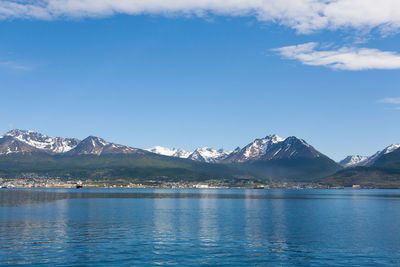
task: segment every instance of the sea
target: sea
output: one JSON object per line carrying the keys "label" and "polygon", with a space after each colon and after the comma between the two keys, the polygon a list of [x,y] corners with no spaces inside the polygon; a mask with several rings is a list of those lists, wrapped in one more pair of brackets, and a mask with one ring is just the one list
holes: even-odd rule
{"label": "sea", "polygon": [[158,265],[201,266],[400,266],[400,190],[296,190],[274,189],[0,189],[0,264],[21,264],[45,266],[154,266]]}

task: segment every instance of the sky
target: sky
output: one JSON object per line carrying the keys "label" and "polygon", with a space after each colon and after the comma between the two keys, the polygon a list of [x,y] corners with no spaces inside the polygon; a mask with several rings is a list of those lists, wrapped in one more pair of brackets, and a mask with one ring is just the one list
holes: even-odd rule
{"label": "sky", "polygon": [[158,145],[192,150],[204,146],[228,149],[242,147],[255,139],[271,134],[300,137],[331,158],[339,160],[348,155],[370,155],[393,143],[400,143],[400,2],[396,0],[281,0],[185,0],[34,0],[26,1],[2,0],[0,4],[0,135],[12,129],[30,129],[52,136],[75,137],[82,139],[90,135],[99,136],[109,141],[141,148]]}

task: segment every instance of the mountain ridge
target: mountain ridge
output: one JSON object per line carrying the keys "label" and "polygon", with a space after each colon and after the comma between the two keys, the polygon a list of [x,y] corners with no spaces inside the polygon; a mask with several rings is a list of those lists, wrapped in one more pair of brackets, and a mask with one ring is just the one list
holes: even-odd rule
{"label": "mountain ridge", "polygon": [[400,148],[400,144],[392,144],[379,151],[370,156],[364,156],[354,155],[348,156],[344,159],[340,161],[338,163],[344,167],[346,167],[371,166],[383,156],[392,152]]}
{"label": "mountain ridge", "polygon": [[[1,171],[9,174],[24,171],[36,172],[46,170],[50,173],[59,173],[65,175],[69,173],[75,173],[79,170],[91,177],[95,174],[100,176],[117,178],[131,174],[136,176],[140,174],[152,177],[177,175],[175,177],[184,177],[185,173],[193,177],[245,177],[253,179],[310,181],[325,175],[331,174],[340,168],[335,162],[316,150],[302,139],[293,136],[284,139],[276,135],[269,135],[264,138],[257,139],[250,143],[242,149],[238,148],[232,151],[217,150],[213,148],[199,148],[186,158],[176,157],[156,154],[146,150],[108,142],[98,137],[90,136],[82,140],[74,139],[69,143],[62,139],[54,138],[30,131],[13,130],[6,136],[0,138],[0,158],[3,163]],[[69,147],[61,149],[56,146],[60,143]],[[22,168],[24,160],[29,168]],[[171,153],[176,151],[166,151]]]}
{"label": "mountain ridge", "polygon": [[364,188],[400,188],[400,146],[396,145],[391,145],[369,157],[368,158],[369,161],[364,161],[364,166],[355,166],[346,168],[319,181],[321,184],[325,184],[331,186],[340,186],[351,187],[355,184]]}
{"label": "mountain ridge", "polygon": [[18,140],[26,144],[35,148],[43,150],[50,153],[62,153],[67,152],[72,149],[76,147],[81,140],[74,138],[52,137],[36,132],[29,130],[23,130],[15,129],[6,133],[3,137],[9,136]]}

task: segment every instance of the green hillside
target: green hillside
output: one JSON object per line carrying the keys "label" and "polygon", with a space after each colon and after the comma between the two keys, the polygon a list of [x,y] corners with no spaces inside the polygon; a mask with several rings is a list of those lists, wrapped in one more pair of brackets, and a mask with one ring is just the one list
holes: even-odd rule
{"label": "green hillside", "polygon": [[374,166],[385,167],[385,168],[400,169],[400,149],[398,149],[390,153],[384,155],[380,158],[374,163]]}
{"label": "green hillside", "polygon": [[239,168],[244,170],[251,175],[260,179],[268,181],[284,181],[307,182],[313,181],[317,179],[330,175],[343,168],[332,160],[326,157],[321,157],[317,158],[284,159],[265,161],[258,161],[236,165]]}
{"label": "green hillside", "polygon": [[341,168],[329,158],[285,160],[259,161],[245,164],[217,164],[205,163],[184,159],[159,155],[151,153],[139,154],[121,154],[89,155],[52,155],[45,153],[33,153],[31,154],[12,154],[0,156],[0,177],[14,177],[24,173],[35,173],[41,175],[57,176],[66,178],[94,179],[92,180],[139,179],[146,180],[150,179],[174,181],[175,180],[198,181],[213,179],[233,179],[242,178],[269,181],[310,181],[331,174]]}
{"label": "green hillside", "polygon": [[340,171],[326,178],[320,180],[321,183],[333,186],[351,186],[355,184],[365,187],[386,188],[400,188],[400,150],[398,149],[394,151],[386,154],[381,157],[370,167],[362,167],[348,168]]}
{"label": "green hillside", "polygon": [[331,186],[339,186],[350,187],[353,185],[360,185],[363,187],[386,188],[400,188],[400,169],[394,169],[379,167],[357,167],[355,168],[348,168],[340,171],[329,177],[320,180],[320,183]]}
{"label": "green hillside", "polygon": [[110,154],[98,156],[94,155],[51,155],[44,153],[34,153],[36,154],[26,155],[14,154],[0,157],[0,174],[7,177],[14,176],[23,173],[35,173],[39,174],[66,177],[74,177],[92,179],[122,179],[137,178],[141,179],[162,178],[172,180],[204,180],[209,179],[232,178],[246,176],[243,172],[232,166],[202,163],[189,160],[169,157],[149,153],[144,155],[126,154]]}

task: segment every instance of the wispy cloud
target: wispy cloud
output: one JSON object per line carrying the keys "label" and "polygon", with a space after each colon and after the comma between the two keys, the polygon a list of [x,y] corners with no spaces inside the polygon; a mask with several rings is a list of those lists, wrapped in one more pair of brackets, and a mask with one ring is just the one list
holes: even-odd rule
{"label": "wispy cloud", "polygon": [[340,70],[351,70],[356,71],[356,70],[379,69],[400,69],[400,54],[395,52],[383,51],[376,49],[352,47],[344,47],[337,49],[318,49],[319,45],[320,44],[313,42],[303,44],[273,49],[273,51],[277,52],[284,57],[289,59],[298,60],[305,65],[318,66],[322,66]]}
{"label": "wispy cloud", "polygon": [[400,97],[386,97],[388,98],[383,98],[378,100],[379,103],[394,104],[399,104],[400,106]]}
{"label": "wispy cloud", "polygon": [[400,110],[400,97],[386,97],[381,99],[380,100],[379,98],[378,103],[387,104],[389,105],[384,109],[393,110]]}
{"label": "wispy cloud", "polygon": [[28,1],[14,0],[1,0],[0,5],[0,19],[17,18],[42,19],[53,19],[61,17],[85,17],[108,16],[119,13],[134,15],[143,14],[177,14],[201,16],[206,16],[210,14],[232,16],[253,16],[262,21],[273,21],[291,27],[302,33],[308,33],[316,30],[327,29],[350,28],[361,30],[377,28],[386,33],[400,30],[400,1],[396,0],[278,0],[32,0]]}
{"label": "wispy cloud", "polygon": [[22,71],[27,71],[31,70],[31,67],[25,64],[14,61],[0,61],[0,67],[4,67],[10,69]]}

